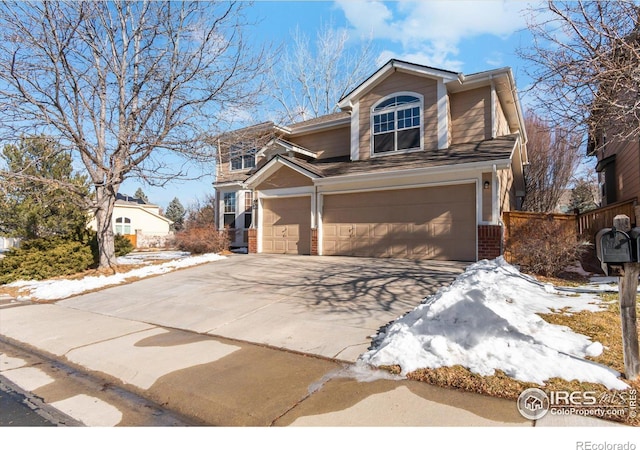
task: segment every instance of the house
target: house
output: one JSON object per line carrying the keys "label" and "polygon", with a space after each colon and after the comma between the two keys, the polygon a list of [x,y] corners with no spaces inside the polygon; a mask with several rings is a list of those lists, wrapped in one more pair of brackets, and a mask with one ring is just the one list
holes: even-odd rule
{"label": "house", "polygon": [[607,139],[607,135],[614,136],[618,135],[613,124],[609,130],[599,129],[597,133],[592,134],[587,147],[587,156],[595,156],[597,160],[596,167],[600,189],[600,198],[603,207],[614,203],[640,199],[640,141],[636,134],[625,139],[618,137]]}
{"label": "house", "polygon": [[502,212],[520,208],[525,190],[522,166],[527,163],[526,135],[512,72],[507,68],[467,75],[392,59],[338,102],[340,112],[295,124],[279,126],[269,122],[223,134],[216,139],[219,155],[217,178],[214,185],[218,202],[218,226],[229,228],[234,246],[248,246],[249,252],[473,261],[498,256],[502,250]]}
{"label": "house", "polygon": [[[164,247],[167,238],[173,235],[170,226],[173,222],[160,214],[160,210],[159,206],[146,203],[141,199],[118,193],[114,207],[113,216],[113,230],[115,234],[119,234],[127,237],[137,248],[146,247]],[[90,229],[96,230],[96,224],[95,219],[92,219],[89,224]]]}
{"label": "house", "polygon": [[[640,29],[636,21],[636,27],[612,47],[609,57],[616,68],[602,73],[602,79],[598,80],[596,93],[590,106],[588,122],[588,133],[587,156],[595,156],[597,161],[596,166],[600,188],[601,205],[605,207],[614,203],[627,202],[636,204],[640,196],[640,137],[637,130],[637,114],[638,88],[637,79],[626,71],[628,67],[637,67],[638,63],[637,51],[640,46]],[[636,221],[640,225],[640,207],[636,207],[635,211]]]}

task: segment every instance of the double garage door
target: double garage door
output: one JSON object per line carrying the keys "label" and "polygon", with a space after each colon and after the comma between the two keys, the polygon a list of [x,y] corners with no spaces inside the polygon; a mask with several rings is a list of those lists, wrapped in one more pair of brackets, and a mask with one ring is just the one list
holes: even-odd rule
{"label": "double garage door", "polygon": [[[367,257],[384,257],[472,261],[476,259],[476,219],[475,184],[436,187],[325,195],[322,220],[322,254]],[[310,196],[285,199],[266,199],[263,205],[263,252],[310,254]]]}

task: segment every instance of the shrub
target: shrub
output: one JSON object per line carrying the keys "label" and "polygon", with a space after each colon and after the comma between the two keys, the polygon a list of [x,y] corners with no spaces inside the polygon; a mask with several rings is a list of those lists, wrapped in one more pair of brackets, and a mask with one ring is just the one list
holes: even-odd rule
{"label": "shrub", "polygon": [[0,260],[0,284],[6,284],[20,279],[31,280],[41,280],[57,276],[74,274],[87,269],[93,264],[94,260],[90,247],[84,243],[56,238],[42,238],[25,241],[20,248],[12,249],[6,253],[5,257]]}
{"label": "shrub", "polygon": [[505,248],[510,256],[510,261],[519,265],[525,272],[546,276],[556,276],[580,259],[583,254],[588,251],[591,246],[589,242],[577,240],[576,233],[572,226],[568,226],[566,222],[555,221],[551,217],[535,220],[529,220],[512,229]]}
{"label": "shrub", "polygon": [[118,257],[126,255],[134,250],[134,247],[130,240],[119,234],[115,234],[114,239],[115,253]]}
{"label": "shrub", "polygon": [[227,232],[217,230],[214,226],[208,225],[202,226],[192,226],[180,232],[175,235],[175,241],[177,248],[183,251],[187,251],[193,254],[214,253],[218,253],[229,249],[230,241]]}

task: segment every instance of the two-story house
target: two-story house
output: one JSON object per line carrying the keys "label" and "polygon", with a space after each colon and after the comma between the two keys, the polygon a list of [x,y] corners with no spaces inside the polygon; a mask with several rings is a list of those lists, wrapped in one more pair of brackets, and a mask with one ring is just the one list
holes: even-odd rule
{"label": "two-story house", "polygon": [[340,112],[284,127],[266,123],[225,134],[217,141],[219,156],[217,180],[214,184],[218,201],[218,226],[233,229],[235,246],[247,245],[250,252],[453,260],[470,261],[498,256],[502,248],[502,212],[520,208],[525,191],[523,167],[527,162],[526,135],[512,72],[507,68],[467,75],[396,60],[391,60],[338,102]]}

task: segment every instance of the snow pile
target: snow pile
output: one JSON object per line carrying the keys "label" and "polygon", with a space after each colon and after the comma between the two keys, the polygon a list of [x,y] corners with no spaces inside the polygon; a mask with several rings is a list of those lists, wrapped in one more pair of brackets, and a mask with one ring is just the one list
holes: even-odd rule
{"label": "snow pile", "polygon": [[157,251],[153,252],[135,252],[127,254],[126,256],[118,257],[117,262],[118,265],[140,265],[153,263],[154,261],[182,259],[190,256],[190,252],[176,251]]}
{"label": "snow pile", "polygon": [[149,276],[163,274],[178,269],[214,261],[226,258],[217,254],[205,254],[203,255],[174,260],[157,265],[144,266],[130,271],[107,276],[89,276],[81,279],[73,280],[62,279],[58,280],[30,281],[16,281],[6,286],[13,287],[20,287],[18,300],[38,299],[45,300],[53,300],[62,299],[88,291],[109,286],[120,284],[131,278],[144,278]]}
{"label": "snow pile", "polygon": [[603,351],[602,345],[574,332],[567,327],[550,324],[537,315],[567,307],[568,311],[599,310],[599,299],[594,295],[567,296],[547,284],[543,284],[521,273],[502,258],[490,261],[484,260],[472,265],[450,287],[442,289],[411,312],[395,321],[374,339],[374,348],[361,356],[364,362],[374,365],[400,365],[403,375],[418,369],[461,365],[480,375],[493,375],[498,368],[517,380],[541,384],[553,377],[605,384],[609,389],[627,389],[627,385],[618,379],[619,373],[604,366],[584,359],[587,356],[597,356]]}

